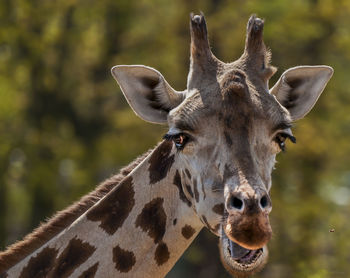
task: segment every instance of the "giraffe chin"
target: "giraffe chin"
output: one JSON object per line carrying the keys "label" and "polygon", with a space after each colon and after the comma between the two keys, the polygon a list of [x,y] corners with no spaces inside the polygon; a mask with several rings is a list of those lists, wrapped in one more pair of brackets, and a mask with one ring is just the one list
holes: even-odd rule
{"label": "giraffe chin", "polygon": [[220,253],[221,260],[226,270],[233,276],[237,278],[241,278],[248,277],[260,271],[264,267],[267,262],[268,258],[268,250],[266,245],[261,248],[254,250],[247,249],[232,241],[228,238],[224,232],[222,232],[219,245]]}

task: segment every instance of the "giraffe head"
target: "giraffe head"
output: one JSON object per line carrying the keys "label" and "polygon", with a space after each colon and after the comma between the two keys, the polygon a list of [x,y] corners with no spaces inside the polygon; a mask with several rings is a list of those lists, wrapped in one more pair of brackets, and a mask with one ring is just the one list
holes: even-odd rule
{"label": "giraffe head", "polygon": [[175,179],[181,183],[184,194],[205,226],[220,237],[220,251],[223,264],[231,274],[244,276],[249,275],[262,268],[267,260],[267,244],[272,234],[269,217],[272,207],[270,195],[271,181],[271,174],[277,154],[285,149],[286,141],[297,142],[291,131],[292,123],[304,117],[314,105],[333,73],[332,67],[324,66],[299,66],[285,71],[275,85],[270,90],[267,83],[276,70],[270,63],[270,53],[266,48],[263,41],[263,21],[253,15],[248,21],[245,48],[241,57],[234,62],[225,63],[217,59],[210,50],[205,20],[203,15],[191,16],[191,64],[185,91],[175,91],[157,70],[144,66],[117,66],[112,69],[112,74],[119,84],[128,102],[138,116],[149,122],[168,124],[169,129],[164,139],[173,142],[176,153],[175,158],[178,169]]}

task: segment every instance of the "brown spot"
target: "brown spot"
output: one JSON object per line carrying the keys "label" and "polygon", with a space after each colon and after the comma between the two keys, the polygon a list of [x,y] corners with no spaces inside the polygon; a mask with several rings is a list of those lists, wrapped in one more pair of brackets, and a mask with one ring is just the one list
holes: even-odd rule
{"label": "brown spot", "polygon": [[194,197],[192,189],[190,185],[186,184],[185,185],[186,189],[191,197],[192,199]]}
{"label": "brown spot", "polygon": [[87,214],[87,219],[94,221],[99,221],[101,222],[99,226],[109,234],[111,235],[115,233],[122,225],[128,216],[134,206],[135,202],[134,197],[135,194],[132,183],[132,176],[127,177],[100,202],[96,207],[91,209]]}
{"label": "brown spot", "polygon": [[150,163],[149,169],[148,167],[149,173],[150,183],[153,184],[165,178],[171,167],[174,161],[174,155],[169,156],[171,152],[173,144],[172,142],[168,141],[163,141],[154,151],[151,156],[149,160],[149,165]]}
{"label": "brown spot", "polygon": [[176,217],[173,221],[173,222],[174,227],[177,223],[177,219]]}
{"label": "brown spot", "polygon": [[163,237],[165,233],[166,225],[166,215],[163,206],[164,199],[159,197],[154,199],[150,202],[145,205],[141,212],[138,216],[135,223],[136,227],[140,227],[144,232],[147,232],[150,237],[153,238],[155,243],[158,243]]}
{"label": "brown spot", "polygon": [[129,272],[132,268],[136,262],[136,259],[134,253],[130,251],[124,250],[118,246],[117,245],[114,249],[113,247],[113,261],[114,261],[116,265],[116,269],[121,272]]}
{"label": "brown spot", "polygon": [[157,247],[156,249],[154,258],[158,266],[162,265],[168,261],[170,256],[167,245],[163,242],[160,242]]}
{"label": "brown spot", "polygon": [[98,262],[96,263],[81,274],[78,278],[94,278],[98,268],[98,264],[99,264]]}
{"label": "brown spot", "polygon": [[192,237],[195,232],[195,229],[189,225],[185,225],[182,229],[181,232],[184,237],[184,238],[189,239]]}
{"label": "brown spot", "polygon": [[188,179],[191,179],[191,175],[188,169],[185,169],[186,177],[187,175]]}
{"label": "brown spot", "polygon": [[199,194],[197,186],[197,180],[195,179],[194,178],[193,183],[194,193],[195,199],[198,204],[199,201]]}
{"label": "brown spot", "polygon": [[80,239],[74,238],[70,240],[68,245],[63,251],[57,260],[55,268],[52,277],[62,278],[65,277],[69,277],[74,271],[78,267],[84,262],[93,254],[96,249],[95,247],[86,242],[84,242]]}
{"label": "brown spot", "polygon": [[19,277],[22,278],[45,278],[52,269],[54,265],[55,259],[57,255],[58,251],[56,249],[52,248],[46,247],[35,256],[30,259],[27,265],[23,268],[21,273]]}
{"label": "brown spot", "polygon": [[181,177],[177,169],[174,177],[173,184],[177,187],[179,191],[179,195],[180,199],[184,202],[190,207],[191,205],[191,201],[187,199],[183,191],[181,179]]}
{"label": "brown spot", "polygon": [[231,138],[229,134],[225,131],[224,132],[225,140],[229,148],[230,147],[231,147],[233,143]]}
{"label": "brown spot", "polygon": [[217,204],[212,208],[213,212],[222,216],[224,213],[224,204],[222,203],[218,204]]}
{"label": "brown spot", "polygon": [[206,193],[204,188],[204,184],[202,181],[201,186],[201,187],[203,194],[203,200],[207,199],[206,198]]}

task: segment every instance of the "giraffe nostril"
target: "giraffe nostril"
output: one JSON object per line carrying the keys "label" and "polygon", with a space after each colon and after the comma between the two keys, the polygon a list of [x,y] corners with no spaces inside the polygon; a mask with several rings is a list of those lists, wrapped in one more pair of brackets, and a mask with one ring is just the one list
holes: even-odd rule
{"label": "giraffe nostril", "polygon": [[238,210],[241,210],[243,206],[243,201],[240,199],[234,196],[232,196],[231,201],[231,207],[232,207]]}
{"label": "giraffe nostril", "polygon": [[265,208],[267,205],[268,201],[266,195],[262,197],[260,201],[260,204],[262,208]]}
{"label": "giraffe nostril", "polygon": [[264,195],[260,200],[260,205],[262,209],[266,209],[272,206],[271,205],[271,204],[269,199],[267,195]]}

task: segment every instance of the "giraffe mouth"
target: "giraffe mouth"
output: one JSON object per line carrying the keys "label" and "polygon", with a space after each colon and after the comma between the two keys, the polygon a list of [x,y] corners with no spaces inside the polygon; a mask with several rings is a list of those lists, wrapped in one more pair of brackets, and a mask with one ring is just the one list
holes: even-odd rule
{"label": "giraffe mouth", "polygon": [[228,238],[223,231],[220,238],[220,245],[219,243],[221,260],[224,266],[228,272],[239,277],[247,277],[259,271],[263,268],[267,261],[268,257],[268,250],[266,246],[263,247],[256,250],[247,249],[232,241]]}

